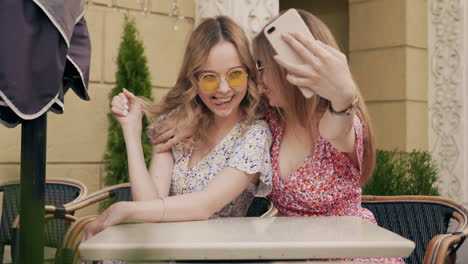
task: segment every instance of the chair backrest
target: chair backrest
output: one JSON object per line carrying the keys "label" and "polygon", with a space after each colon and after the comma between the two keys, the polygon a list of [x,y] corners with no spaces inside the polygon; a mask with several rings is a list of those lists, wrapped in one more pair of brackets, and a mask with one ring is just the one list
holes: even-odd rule
{"label": "chair backrest", "polygon": [[[78,210],[84,208],[90,204],[101,203],[101,209],[109,206],[114,203],[124,201],[133,201],[132,197],[131,188],[129,183],[125,183],[107,187],[80,199],[69,205],[67,210]],[[79,263],[77,257],[78,259],[79,254],[77,250],[79,244],[80,235],[86,224],[96,217],[91,215],[80,218],[74,222],[64,235],[64,240],[60,245],[56,253],[55,262],[57,264]],[[66,221],[63,219],[56,219]]]}
{"label": "chair backrest", "polygon": [[[11,245],[12,241],[11,230],[13,223],[18,214],[19,209],[20,185],[18,180],[0,185],[0,192],[3,192],[2,216],[0,226],[0,244],[7,245]],[[86,187],[81,183],[77,181],[61,179],[51,179],[46,181],[45,192],[45,204],[48,205],[61,206],[74,200],[86,194]],[[46,220],[45,229],[45,245],[51,247],[57,247],[61,245],[63,235],[66,231],[70,223],[63,219],[54,219],[52,220]]]}
{"label": "chair backrest", "polygon": [[261,197],[254,197],[254,198],[247,211],[246,216],[249,217],[259,217],[263,215],[271,209],[272,205],[272,203],[265,198]]}
{"label": "chair backrest", "polygon": [[113,199],[113,202],[128,201],[133,201],[132,196],[131,188],[128,184],[128,186],[123,186],[114,188],[109,191],[110,195],[110,198]]}
{"label": "chair backrest", "polygon": [[418,197],[414,196],[397,196],[393,197],[373,196],[363,196],[362,201],[362,206],[370,210],[374,215],[379,226],[398,234],[414,242],[416,246],[409,258],[405,259],[405,264],[416,264],[423,263],[426,249],[430,241],[435,235],[447,233],[449,222],[456,210],[457,209],[447,203],[442,202],[435,197],[426,197],[422,196]]}

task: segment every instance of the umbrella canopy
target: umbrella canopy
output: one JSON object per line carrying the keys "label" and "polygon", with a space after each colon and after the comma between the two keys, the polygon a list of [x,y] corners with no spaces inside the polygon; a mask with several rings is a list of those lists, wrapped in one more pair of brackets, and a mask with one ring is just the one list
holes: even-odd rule
{"label": "umbrella canopy", "polygon": [[23,120],[30,120],[38,117],[50,110],[56,113],[63,113],[64,107],[64,95],[70,87],[82,99],[89,100],[87,85],[89,78],[89,71],[91,48],[86,22],[83,16],[84,12],[84,0],[21,0],[17,1],[0,1],[0,34],[2,38],[0,45],[0,122],[8,127],[14,127]]}
{"label": "umbrella canopy", "polygon": [[14,255],[19,263],[40,263],[43,258],[44,232],[44,206],[46,147],[46,112],[50,110],[57,113],[64,113],[64,95],[70,87],[84,100],[89,100],[87,89],[91,49],[88,31],[84,16],[84,0],[0,0],[0,122],[8,127],[13,127],[22,122],[20,221],[20,232],[15,244],[17,249]]}

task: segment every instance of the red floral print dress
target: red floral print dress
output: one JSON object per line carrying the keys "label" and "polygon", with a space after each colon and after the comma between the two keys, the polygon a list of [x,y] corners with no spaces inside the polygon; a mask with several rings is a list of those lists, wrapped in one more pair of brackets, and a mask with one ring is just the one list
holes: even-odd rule
{"label": "red floral print dress", "polygon": [[[359,182],[361,173],[359,169],[354,167],[345,154],[336,150],[331,143],[321,137],[317,138],[315,145],[315,152],[306,157],[301,166],[284,180],[280,178],[279,160],[280,146],[284,127],[278,121],[273,110],[269,108],[266,118],[272,132],[273,140],[271,154],[273,190],[268,197],[278,210],[281,216],[354,216],[362,218],[376,224],[376,220],[371,212],[361,206],[361,198],[362,192]],[[356,148],[359,166],[361,168],[364,148],[363,141],[363,126],[359,118],[354,116],[354,128],[356,135]],[[354,261],[380,263],[396,263],[405,264],[401,258],[379,258],[377,259],[354,259],[348,261]]]}

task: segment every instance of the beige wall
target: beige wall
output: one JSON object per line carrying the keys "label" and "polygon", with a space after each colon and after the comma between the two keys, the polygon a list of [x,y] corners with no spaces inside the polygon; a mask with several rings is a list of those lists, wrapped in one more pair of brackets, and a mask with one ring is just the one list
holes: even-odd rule
{"label": "beige wall", "polygon": [[342,51],[346,54],[348,54],[349,46],[349,29],[348,2],[344,0],[315,0],[311,1],[297,0],[280,0],[280,10],[285,10],[291,8],[299,8],[310,12],[320,18],[330,29]]}
{"label": "beige wall", "polygon": [[[47,161],[47,178],[68,178],[80,180],[86,184],[90,193],[102,188],[103,166],[102,158],[105,150],[107,135],[107,114],[109,109],[108,94],[114,85],[116,68],[115,63],[122,30],[124,13],[107,8],[108,1],[101,0],[104,5],[93,5],[87,7],[85,15],[88,24],[92,45],[91,74],[89,88],[91,102],[81,101],[71,90],[65,97],[65,111],[64,115],[48,114]],[[153,95],[158,101],[174,83],[185,47],[186,40],[193,27],[194,7],[194,1],[181,1],[181,14],[190,18],[182,22],[178,31],[172,29],[175,19],[164,15],[170,12],[172,1],[158,1],[152,0],[153,13],[143,16],[137,11],[130,11],[131,15],[135,17],[138,29],[143,40],[154,87]],[[0,181],[11,179],[19,179],[20,142],[21,126],[9,130],[1,125],[0,130]],[[126,4],[130,8],[139,9],[138,2],[116,1],[120,4]],[[83,213],[94,212],[94,208]]]}
{"label": "beige wall", "polygon": [[[379,148],[390,149],[397,147],[404,150],[416,148],[427,149],[427,41],[426,0],[348,0],[322,0],[306,1],[290,0],[281,2],[281,9],[296,7],[305,9],[314,13],[328,24],[343,50],[348,53],[350,65],[367,101],[373,120]],[[61,115],[49,114],[48,127],[47,162],[47,178],[69,178],[81,180],[87,185],[90,191],[94,191],[102,187],[103,168],[102,158],[105,148],[107,133],[108,92],[113,88],[115,80],[115,60],[122,30],[123,13],[107,8],[108,0],[100,0],[103,4],[87,6],[86,14],[93,48],[90,86],[91,102],[81,101],[71,92],[66,95],[65,113]],[[174,83],[181,60],[188,35],[193,27],[193,19],[182,22],[179,31],[173,31],[172,26],[176,19],[163,15],[170,12],[172,6],[170,1],[160,1],[152,0],[152,14],[143,17],[139,11],[129,11],[135,18],[145,46],[154,89],[154,96],[158,101]],[[0,128],[0,180],[19,179],[20,139],[20,126],[13,129]],[[180,1],[182,15],[194,18],[194,1]],[[139,5],[128,1],[116,2],[138,10]]]}
{"label": "beige wall", "polygon": [[427,81],[428,77],[427,56],[427,1],[423,0],[349,0],[350,34],[350,51],[349,58],[350,66],[368,104],[376,133],[378,147],[384,149],[393,149],[397,147],[402,150],[422,149],[427,151],[428,145]]}
{"label": "beige wall", "polygon": [[427,53],[427,0],[316,0],[312,1],[290,0],[284,0],[279,3],[282,10],[290,8],[300,8],[311,12],[316,15],[328,25],[335,37],[343,52],[348,55],[351,70],[361,89],[368,106],[372,118],[377,139],[377,147],[381,149],[395,149],[408,150],[417,149],[428,150],[428,117],[427,98],[428,80]]}

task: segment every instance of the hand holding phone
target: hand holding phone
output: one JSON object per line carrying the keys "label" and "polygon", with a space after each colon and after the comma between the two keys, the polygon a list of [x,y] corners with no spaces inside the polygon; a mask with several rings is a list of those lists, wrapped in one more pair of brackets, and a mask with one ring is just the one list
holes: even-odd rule
{"label": "hand holding phone", "polygon": [[267,38],[278,54],[275,58],[276,62],[287,70],[288,74],[287,78],[290,83],[298,87],[304,96],[308,98],[315,94],[330,101],[333,109],[344,109],[352,103],[358,93],[358,89],[352,77],[348,64],[346,56],[336,47],[314,39],[311,33],[296,10],[289,10],[265,28],[265,33]]}
{"label": "hand holding phone", "polygon": [[[303,64],[304,61],[301,57],[282,37],[282,35],[287,33],[298,32],[302,34],[315,40],[312,34],[303,20],[295,9],[290,9],[283,14],[274,21],[264,28],[264,34],[268,40],[277,53],[283,58],[288,61],[295,64]],[[310,89],[306,87],[302,87],[298,86],[304,96],[308,98],[312,97],[315,93]]]}

